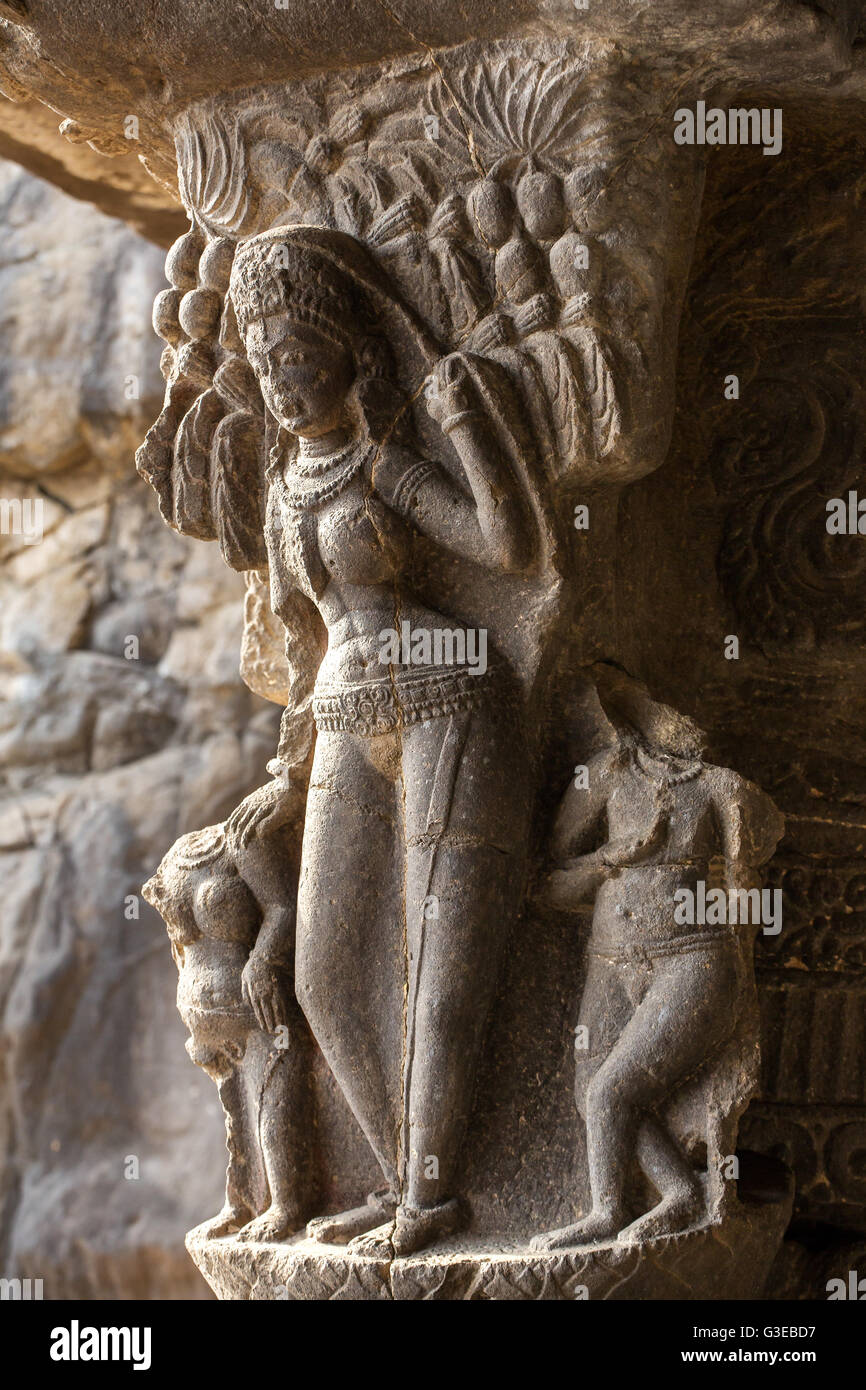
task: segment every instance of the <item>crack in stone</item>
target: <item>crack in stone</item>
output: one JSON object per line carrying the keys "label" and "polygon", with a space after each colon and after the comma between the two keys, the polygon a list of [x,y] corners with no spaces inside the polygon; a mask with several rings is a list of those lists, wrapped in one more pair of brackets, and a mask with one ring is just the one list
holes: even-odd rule
{"label": "crack in stone", "polygon": [[437,59],[435,50],[411,30],[408,25],[387,6],[383,0],[376,0],[376,2],[387,16],[411,37],[414,43],[425,50],[432,65],[438,73],[453,103],[466,140],[467,150],[474,166],[482,177],[486,176],[486,171],[477,154],[472,131],[467,128],[462,112],[445,74]]}

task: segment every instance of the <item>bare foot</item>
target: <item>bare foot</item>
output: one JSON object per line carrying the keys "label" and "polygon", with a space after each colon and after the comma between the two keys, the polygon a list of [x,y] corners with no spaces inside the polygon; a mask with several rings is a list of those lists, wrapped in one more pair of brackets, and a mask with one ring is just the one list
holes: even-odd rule
{"label": "bare foot", "polygon": [[599,1210],[593,1212],[575,1224],[536,1236],[530,1241],[530,1249],[540,1252],[550,1250],[564,1249],[608,1242],[616,1238],[624,1219],[624,1213]]}
{"label": "bare foot", "polygon": [[201,1227],[201,1234],[206,1238],[217,1238],[236,1233],[252,1219],[253,1212],[245,1206],[234,1206],[226,1205],[217,1216]]}
{"label": "bare foot", "polygon": [[393,1194],[387,1191],[370,1194],[365,1205],[331,1216],[316,1218],[307,1223],[307,1234],[309,1238],[325,1244],[344,1244],[382,1224],[388,1217],[393,1215],[397,1202]]}
{"label": "bare foot", "polygon": [[392,1240],[395,1255],[406,1256],[457,1230],[464,1223],[458,1199],[451,1199],[431,1207],[419,1208],[402,1205],[397,1209],[395,1227]]}
{"label": "bare foot", "polygon": [[620,1240],[628,1244],[635,1244],[683,1231],[698,1221],[705,1211],[703,1195],[697,1183],[694,1188],[682,1189],[665,1197],[658,1205],[632,1223],[621,1232]]}
{"label": "bare foot", "polygon": [[297,1210],[273,1205],[246,1225],[238,1236],[241,1241],[269,1243],[282,1241],[297,1232],[304,1224]]}
{"label": "bare foot", "polygon": [[382,1261],[391,1261],[394,1257],[395,1251],[393,1243],[396,1223],[392,1220],[353,1238],[348,1244],[348,1249],[352,1254],[376,1259]]}

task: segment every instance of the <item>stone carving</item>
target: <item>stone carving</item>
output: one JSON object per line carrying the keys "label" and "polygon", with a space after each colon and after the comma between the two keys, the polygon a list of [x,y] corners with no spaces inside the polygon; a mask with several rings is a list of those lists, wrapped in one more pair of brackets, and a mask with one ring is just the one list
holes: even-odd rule
{"label": "stone carving", "polygon": [[[316,605],[328,632],[328,647],[310,701],[317,732],[304,832],[304,873],[298,904],[298,994],[315,1036],[383,1171],[385,1196],[312,1228],[322,1240],[360,1238],[367,1226],[378,1230],[355,1248],[407,1253],[460,1223],[455,1187],[457,1153],[471,1102],[475,1068],[503,936],[518,901],[524,854],[526,798],[523,780],[508,768],[507,750],[521,728],[521,698],[505,657],[489,652],[484,667],[468,660],[472,634],[465,625],[420,603],[404,579],[417,536],[507,572],[531,567],[537,543],[519,475],[493,433],[482,405],[491,388],[479,364],[466,355],[445,357],[428,386],[427,409],[454,447],[466,480],[462,490],[435,460],[422,457],[396,434],[394,348],[374,327],[390,310],[400,323],[404,312],[357,243],[339,231],[277,229],[245,243],[234,260],[231,291],[239,328],[278,434],[270,456],[266,530],[273,610],[290,628],[297,589]],[[428,654],[382,658],[383,633],[448,634],[462,654],[445,667]],[[373,981],[359,998],[358,960],[372,967]],[[298,746],[285,721],[281,757]],[[396,1208],[394,1219],[382,1224],[383,1207]]]}
{"label": "stone carving", "polygon": [[709,1226],[666,1241],[652,1242],[652,1259],[644,1259],[641,1247],[620,1245],[540,1253],[510,1248],[501,1241],[483,1251],[435,1248],[397,1261],[351,1258],[310,1243],[250,1246],[209,1240],[201,1227],[188,1236],[188,1250],[222,1299],[346,1300],[573,1301],[760,1297],[790,1209],[790,1203],[745,1206],[733,1212],[726,1227]]}
{"label": "stone carving", "polygon": [[859,605],[865,591],[862,547],[859,536],[827,534],[827,502],[834,497],[846,500],[859,479],[858,442],[863,416],[862,390],[855,373],[840,359],[831,336],[824,347],[832,368],[816,367],[812,360],[813,344],[807,362],[790,353],[769,379],[756,370],[744,384],[749,399],[733,429],[729,423],[713,453],[714,474],[722,497],[736,496],[718,557],[719,576],[745,629],[770,649],[836,644],[842,635],[863,631]]}
{"label": "stone carving", "polygon": [[[181,837],[143,889],[144,897],[164,916],[179,977],[177,1006],[189,1031],[188,1054],[217,1084],[225,1115],[228,1155],[225,1208],[206,1227],[213,1238],[243,1229],[243,1239],[282,1239],[299,1229],[309,1212],[312,1188],[312,1119],[309,1069],[310,1039],[294,993],[294,906],[292,885],[297,883],[299,854],[298,815],[302,805],[297,789],[276,780],[247,797],[225,823]],[[249,1057],[251,1041],[277,1036],[266,1057]],[[262,1209],[262,1178],[266,1200]]]}
{"label": "stone carving", "polygon": [[[710,787],[716,808],[742,794],[731,765],[772,791],[789,813],[785,868],[834,864],[834,903],[802,910],[789,939],[763,944],[764,1026],[764,1147],[795,1134],[808,1107],[815,1173],[792,1138],[812,1212],[855,1206],[864,1092],[855,1064],[862,1032],[857,866],[862,856],[862,742],[857,731],[862,558],[852,535],[831,546],[820,526],[827,497],[855,488],[860,395],[852,349],[861,327],[855,99],[863,95],[863,0],[580,5],[447,0],[417,10],[355,0],[332,26],[302,0],[174,8],[169,44],[161,6],[136,18],[102,0],[0,0],[0,82],[15,102],[37,93],[63,120],[68,181],[86,194],[97,150],[112,157],[116,186],[131,144],[171,198],[178,188],[192,223],[171,253],[155,319],[165,339],[166,404],[138,459],[168,522],[185,535],[214,541],[247,582],[242,667],[251,687],[286,709],[271,768],[264,807],[292,788],[292,862],[280,869],[281,951],[303,947],[299,990],[323,1047],[307,1047],[321,1144],[313,1235],[259,1241],[301,1218],[190,1238],[196,1256],[220,1293],[390,1297],[641,1297],[684,1288],[715,1296],[759,1289],[786,1206],[750,1213],[746,1196],[718,1202],[713,1169],[752,1082],[754,1025],[747,943],[739,939],[738,1023],[697,1070],[722,1091],[655,1106],[683,1150],[678,1210],[655,1211],[634,1170],[623,1195],[641,1224],[588,1251],[529,1248],[591,1206],[561,1040],[580,991],[578,921],[522,894],[523,878],[538,869],[569,743],[591,759],[595,717],[574,719],[567,693],[598,656],[616,657],[713,731],[712,762],[669,789],[678,808]],[[683,149],[670,138],[675,108],[737,92],[785,105],[785,158],[765,161],[759,149]],[[413,1106],[460,997],[460,951],[491,941],[471,988],[478,1028],[452,1073],[475,1109],[437,1126],[439,1153],[415,1154],[428,1118]],[[246,881],[231,803],[263,775],[240,755],[231,778],[207,761],[203,801],[185,797],[178,823],[225,822],[218,875]],[[651,881],[674,831],[664,818],[606,845],[596,927],[614,883]],[[196,1023],[245,1082],[272,1047],[273,1021],[243,1002],[243,967],[224,983],[245,1018],[237,1044],[213,1017]],[[707,167],[711,267],[691,279],[675,456],[651,484],[617,491],[659,468],[671,433],[677,328]],[[94,706],[62,751],[96,769],[127,751],[114,715]],[[285,423],[302,374],[316,417],[344,413],[321,454]],[[53,639],[73,649],[91,640],[87,584],[75,583],[53,621]],[[458,876],[495,849],[484,885],[513,873],[499,939],[472,873],[464,904]],[[236,1167],[262,1171],[230,1226],[263,1209],[266,1156],[251,1130],[237,1139]],[[33,699],[23,646],[14,672],[35,749],[49,720]],[[386,1182],[362,1208],[357,1201],[380,1180],[342,1097],[363,1117],[378,1095],[386,1118],[364,1118]],[[174,702],[163,690],[131,735],[141,750]],[[370,1042],[383,1080],[341,1057],[351,1034]],[[735,613],[742,653],[718,680],[718,646]],[[246,313],[251,265],[276,311]],[[195,876],[169,859],[164,871],[179,902]],[[323,958],[353,949],[356,982],[342,958],[325,995]],[[251,959],[267,931],[259,899],[248,919]],[[627,773],[611,751],[605,795],[611,806]],[[739,373],[742,401],[720,401],[721,370]],[[191,723],[219,727],[214,700],[201,699]],[[369,853],[335,861],[360,825]],[[13,153],[33,139],[0,114]],[[669,1035],[671,1069],[683,1064],[686,1033]],[[349,1252],[326,1243],[357,1228],[363,1240]],[[687,960],[674,952],[668,967],[685,990]],[[378,1035],[362,1025],[385,991]],[[170,662],[188,671],[181,633]],[[695,592],[706,604],[679,629]],[[134,178],[118,206],[140,202]],[[639,795],[621,814],[641,820]]]}
{"label": "stone carving", "polygon": [[[588,783],[570,787],[557,816],[552,851],[557,866],[546,880],[546,897],[565,908],[596,896],[576,1046],[576,1102],[586,1126],[592,1209],[583,1220],[533,1241],[535,1248],[550,1249],[611,1241],[638,1243],[721,1219],[724,1196],[723,1164],[734,1155],[737,1122],[757,1084],[757,1013],[752,956],[761,905],[743,921],[748,892],[757,886],[756,870],[770,858],[783,831],[783,820],[767,796],[737,775],[702,761],[703,735],[692,722],[648,698],[647,691],[614,668],[596,667],[598,696],[618,739],[587,765]],[[660,1200],[629,1224],[627,1190],[635,1159]],[[723,911],[703,922],[695,910],[701,887],[705,894],[721,887]]]}
{"label": "stone carving", "polygon": [[[275,225],[308,224],[337,229],[361,243],[416,315],[427,360],[408,364],[410,398],[435,362],[457,348],[479,355],[507,379],[538,460],[537,485],[634,479],[658,466],[668,445],[672,404],[672,353],[701,180],[700,164],[687,152],[676,157],[653,119],[672,97],[644,72],[630,70],[626,83],[618,50],[602,45],[587,54],[566,43],[524,44],[466,45],[435,67],[409,59],[383,74],[364,71],[223,103],[192,108],[179,117],[175,130],[181,191],[196,225],[170,251],[166,268],[172,287],[156,300],[153,323],[165,341],[166,406],[139,454],[139,469],[154,483],[167,521],[190,534],[219,539],[229,563],[243,568],[241,554],[260,527],[245,498],[257,440],[263,448],[262,403],[246,366],[227,289],[234,244]],[[652,191],[664,186],[663,214]]]}
{"label": "stone carving", "polygon": [[[331,1075],[374,1155],[382,1177],[365,1202],[319,1214],[296,1239],[327,1284],[325,1246],[340,1246],[338,1288],[380,1266],[386,1289],[397,1290],[403,1266],[429,1247],[473,1239],[477,1218],[465,1188],[463,1154],[507,939],[522,907],[558,652],[580,599],[573,519],[575,490],[624,484],[657,468],[668,446],[673,404],[672,357],[702,178],[700,159],[674,148],[657,123],[671,94],[614,48],[552,41],[467,45],[434,66],[410,57],[381,70],[324,77],[187,108],[174,122],[180,185],[193,225],[171,250],[153,324],[164,339],[165,406],[137,455],[167,522],[187,535],[217,541],[228,564],[248,574],[243,668],[252,688],[286,706],[271,776],[306,793],[299,880],[287,875],[284,952],[294,948],[297,999]],[[719,991],[736,994],[740,1015],[703,1000],[718,1048],[690,1033],[671,1040],[669,1073],[632,1105],[658,1105],[692,1067],[708,1063],[688,1114],[691,1147],[704,1143],[708,1176],[702,1187],[658,1124],[645,1123],[664,1202],[630,1237],[646,1242],[722,1216],[718,1156],[732,1153],[737,1119],[754,1086],[755,996],[745,949],[726,937],[709,952]],[[226,1211],[192,1242],[229,1241],[256,1206],[237,1176],[257,1157],[232,1115],[234,1076],[211,1019],[235,1152]],[[533,1255],[545,1284],[549,1245],[616,1239],[624,1225],[624,1193],[600,1198],[594,1122],[589,1129],[596,1212],[587,1229],[541,1238]],[[274,1197],[278,1210],[242,1227],[241,1244],[294,1231],[302,1203]],[[621,1114],[604,1184],[625,1187],[630,1116]],[[700,794],[719,807],[732,775],[696,763]],[[718,834],[732,866],[756,865],[733,825]],[[668,976],[685,995],[700,950],[669,961]],[[673,824],[666,810],[645,850],[661,856]],[[676,864],[700,852],[685,831],[665,882],[673,892]],[[618,797],[616,763],[597,769],[603,797]]]}

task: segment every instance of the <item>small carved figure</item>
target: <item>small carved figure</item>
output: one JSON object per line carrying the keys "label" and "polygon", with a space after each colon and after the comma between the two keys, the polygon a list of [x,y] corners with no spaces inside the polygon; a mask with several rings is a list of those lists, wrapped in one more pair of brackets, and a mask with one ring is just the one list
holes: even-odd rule
{"label": "small carved figure", "polygon": [[[280,1240],[298,1229],[307,1217],[311,1193],[311,1038],[294,995],[294,925],[302,800],[297,788],[278,779],[249,795],[224,823],[182,836],[141,891],[165,919],[178,972],[178,1008],[190,1032],[187,1053],[216,1083],[225,1114],[228,1155],[225,1207],[207,1226],[207,1234],[216,1237],[240,1231],[244,1240]],[[271,1043],[257,1073],[244,1065],[252,1038]],[[257,1193],[266,1185],[269,1203],[257,1216]]]}
{"label": "small carved figure", "polygon": [[[555,825],[551,858],[558,866],[546,879],[543,896],[553,905],[569,909],[596,896],[577,1037],[575,1095],[585,1125],[592,1208],[584,1220],[533,1239],[539,1250],[615,1241],[635,1243],[674,1233],[716,1218],[721,1210],[720,1163],[733,1149],[737,1122],[756,1082],[757,1049],[752,952],[759,915],[735,910],[761,903],[755,871],[770,858],[783,831],[783,819],[767,796],[734,772],[702,761],[703,734],[690,720],[651,700],[643,687],[613,667],[596,667],[598,698],[618,740],[589,761],[585,786],[575,783],[566,792]],[[659,1196],[658,1203],[631,1222],[627,1199],[634,1159]],[[712,913],[702,925],[684,905],[707,897],[707,884],[722,881],[731,911]],[[706,1150],[706,1175],[696,1165]],[[691,1140],[691,1156],[678,1140]]]}

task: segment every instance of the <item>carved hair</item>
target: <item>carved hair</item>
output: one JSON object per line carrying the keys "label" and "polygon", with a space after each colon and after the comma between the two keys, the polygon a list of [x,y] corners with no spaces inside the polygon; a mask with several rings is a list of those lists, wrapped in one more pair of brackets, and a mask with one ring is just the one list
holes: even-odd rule
{"label": "carved hair", "polygon": [[[274,316],[288,316],[296,322],[307,325],[354,355],[359,372],[370,377],[394,376],[393,355],[380,323],[375,322],[373,309],[351,265],[331,254],[327,255],[309,234],[317,230],[325,248],[337,234],[322,229],[290,228],[267,232],[239,245],[232,268],[230,291],[239,327],[244,337],[251,326]],[[339,250],[345,252],[345,244],[339,244]]]}
{"label": "carved hair", "polygon": [[288,314],[297,322],[305,323],[343,347],[357,317],[357,305],[350,285],[342,284],[331,268],[285,237],[281,240],[254,238],[237,250],[231,276],[231,293],[240,330],[245,335],[252,324],[274,315]]}
{"label": "carved hair", "polygon": [[184,835],[176,843],[171,852],[178,866],[187,869],[201,868],[206,866],[220,858],[225,851],[226,843],[223,824],[216,824]]}

